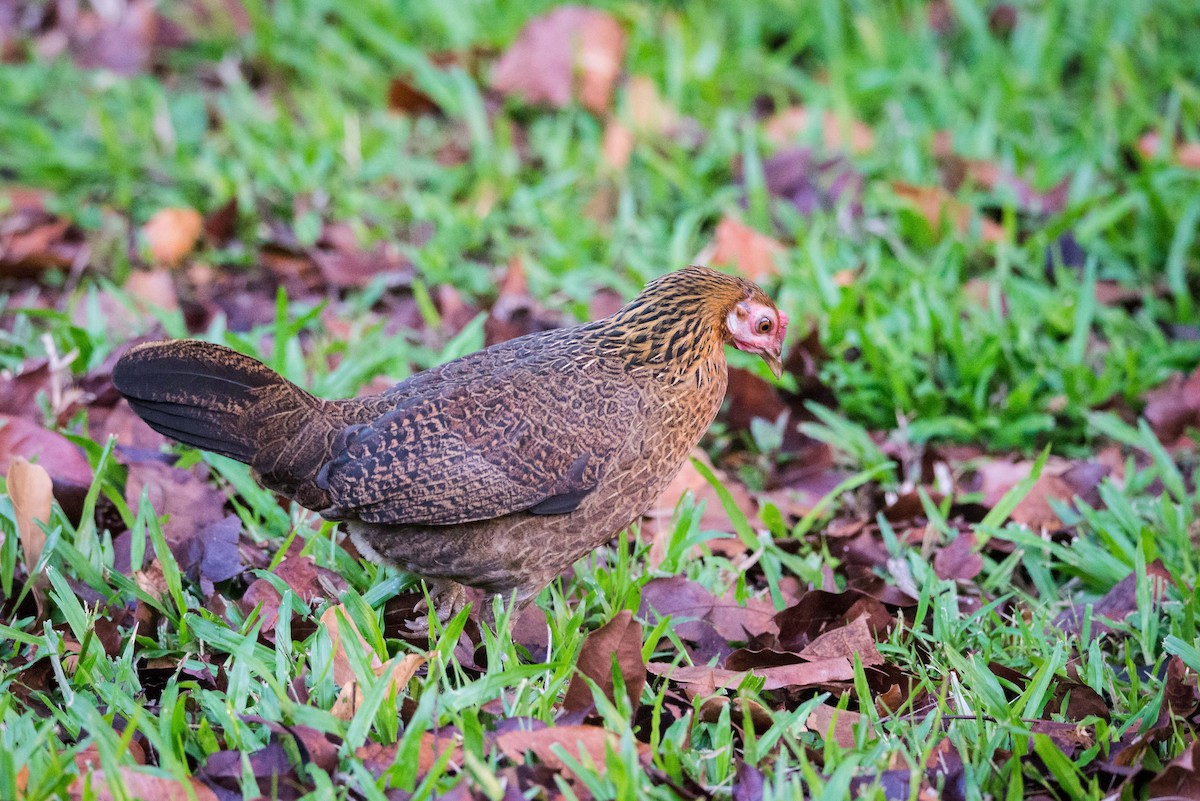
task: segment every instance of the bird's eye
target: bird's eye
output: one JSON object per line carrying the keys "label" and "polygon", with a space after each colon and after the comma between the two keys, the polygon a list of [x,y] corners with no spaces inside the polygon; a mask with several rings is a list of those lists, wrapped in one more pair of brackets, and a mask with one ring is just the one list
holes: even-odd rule
{"label": "bird's eye", "polygon": [[757,322],[756,329],[759,334],[765,334],[770,333],[772,326],[771,319],[764,317]]}

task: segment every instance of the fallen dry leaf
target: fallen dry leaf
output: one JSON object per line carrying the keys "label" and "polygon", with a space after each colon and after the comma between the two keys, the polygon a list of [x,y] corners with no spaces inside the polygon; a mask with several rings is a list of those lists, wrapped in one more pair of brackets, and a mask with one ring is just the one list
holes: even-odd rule
{"label": "fallen dry leaf", "polygon": [[[1009,518],[1034,530],[1055,530],[1062,527],[1062,522],[1052,508],[1050,500],[1068,503],[1079,497],[1092,506],[1099,505],[1099,496],[1095,488],[1108,472],[1108,468],[1096,462],[1071,463],[1060,459],[1052,459],[1044,467],[1038,480],[1013,511]],[[1030,461],[1008,462],[996,460],[988,462],[979,468],[984,506],[994,507],[1006,492],[1028,476],[1034,464]]]}
{"label": "fallen dry leaf", "polygon": [[964,157],[954,151],[951,136],[946,132],[940,132],[934,138],[933,151],[941,167],[943,184],[952,192],[956,192],[965,183],[970,183],[989,192],[1006,191],[1013,196],[1019,208],[1036,214],[1053,214],[1062,211],[1067,203],[1070,177],[1065,177],[1048,190],[1038,190],[1027,180],[1018,176],[1009,168],[988,160]]}
{"label": "fallen dry leaf", "polygon": [[846,749],[856,748],[856,730],[865,726],[867,740],[874,738],[874,732],[869,721],[864,722],[864,716],[860,713],[849,710],[840,710],[829,704],[822,704],[813,709],[805,723],[805,728],[826,740],[831,740]]}
{"label": "fallen dry leaf", "polygon": [[[602,769],[606,762],[606,751],[619,749],[620,739],[616,734],[598,726],[580,725],[551,726],[534,731],[523,729],[507,731],[495,737],[496,744],[508,758],[520,764],[524,764],[526,753],[532,753],[544,764],[557,771],[563,772],[569,777],[573,776],[567,765],[555,750],[555,746],[561,747],[570,756],[586,765],[589,761]],[[649,758],[649,746],[638,741],[637,746],[643,760]]]}
{"label": "fallen dry leaf", "polygon": [[699,695],[713,694],[719,689],[737,688],[750,674],[764,679],[763,689],[767,691],[790,687],[806,687],[837,681],[852,681],[854,672],[852,662],[843,656],[755,669],[747,671],[737,671],[700,665],[681,667],[666,663],[651,662],[647,666],[647,671],[684,685]]}
{"label": "fallen dry leaf", "polygon": [[117,776],[109,777],[102,769],[77,777],[68,788],[69,797],[74,801],[80,801],[85,798],[101,801],[112,801],[119,799],[191,799],[197,801],[219,801],[218,795],[205,784],[196,779],[181,780],[149,773],[130,767],[121,767]]}
{"label": "fallen dry leaf", "polygon": [[503,55],[493,71],[491,85],[498,91],[514,94],[533,104],[544,103],[559,108],[566,107],[576,96],[584,107],[601,115],[610,108],[614,87],[625,55],[625,34],[615,19],[607,13],[595,9],[569,5],[559,7],[526,23],[516,40]]}
{"label": "fallen dry leaf", "polygon": [[18,208],[15,212],[7,215],[0,226],[0,276],[34,277],[46,269],[70,267],[77,262],[84,251],[81,232],[68,221],[37,208]]}
{"label": "fallen dry leaf", "polygon": [[812,661],[827,659],[844,658],[852,660],[856,655],[864,666],[883,665],[884,659],[876,647],[876,641],[869,624],[869,615],[864,613],[844,626],[827,631],[809,642],[798,654],[802,658]]}
{"label": "fallen dry leaf", "polygon": [[630,126],[636,134],[666,134],[678,124],[678,114],[662,97],[655,82],[647,76],[641,75],[630,76],[626,89],[626,105]]}
{"label": "fallen dry leaf", "polygon": [[746,278],[758,282],[777,275],[779,269],[776,259],[786,250],[780,242],[749,227],[732,217],[726,216],[717,225],[712,243],[702,254],[697,256],[697,262],[733,266]]}
{"label": "fallen dry leaf", "polygon": [[1167,382],[1147,393],[1144,415],[1152,430],[1159,440],[1168,448],[1185,447],[1191,442],[1186,435],[1189,428],[1200,428],[1200,366],[1186,380],[1182,374],[1173,375]]}
{"label": "fallen dry leaf", "polygon": [[[452,752],[447,765],[451,771],[457,771],[462,765],[464,760],[461,740],[453,735],[426,731],[421,734],[421,740],[417,755],[417,776],[418,780],[431,770],[438,760],[448,750]],[[398,744],[385,745],[369,742],[355,751],[356,757],[363,761],[364,767],[377,779],[395,763],[398,751]]]}
{"label": "fallen dry leaf", "polygon": [[1161,132],[1155,131],[1150,131],[1138,139],[1137,148],[1142,157],[1148,159],[1158,159],[1164,155],[1174,160],[1178,165],[1187,169],[1200,170],[1200,142],[1173,142],[1168,148],[1164,148]]}
{"label": "fallen dry leaf", "polygon": [[944,547],[939,548],[934,557],[933,564],[936,575],[943,580],[969,581],[975,578],[983,569],[983,560],[977,550],[977,539],[973,531],[960,531],[957,537]]}
{"label": "fallen dry leaf", "polygon": [[[831,151],[847,151],[857,154],[867,153],[875,147],[873,131],[859,120],[844,117],[830,110],[825,110],[817,123],[825,149]],[[814,113],[806,106],[794,106],[775,113],[765,124],[765,135],[770,142],[781,148],[796,145],[814,126]]]}
{"label": "fallen dry leaf", "polygon": [[627,168],[632,155],[635,143],[633,134],[627,126],[615,119],[610,119],[606,124],[601,151],[604,163],[616,172],[622,172]]}
{"label": "fallen dry leaf", "polygon": [[141,302],[142,306],[150,310],[173,311],[179,310],[179,300],[172,275],[165,269],[133,270],[128,277],[124,286],[125,291],[132,297]]}
{"label": "fallen dry leaf", "polygon": [[415,86],[410,80],[403,78],[393,78],[389,84],[387,102],[388,109],[395,113],[418,115],[439,113],[440,109],[437,103],[424,92]]}
{"label": "fallen dry leaf", "polygon": [[53,482],[48,472],[40,464],[32,464],[19,456],[10,465],[6,479],[8,493],[14,508],[17,529],[27,570],[32,574],[46,541],[46,536],[39,522],[44,523],[50,520],[53,491]]}
{"label": "fallen dry leaf", "polygon": [[[1129,615],[1138,610],[1137,586],[1139,582],[1137,572],[1132,570],[1129,575],[1112,587],[1093,607],[1092,635],[1099,636],[1113,630],[1103,620],[1123,622]],[[1172,581],[1170,574],[1159,559],[1145,565],[1145,579],[1149,584],[1151,600],[1156,603],[1163,599]],[[1068,633],[1079,633],[1082,629],[1085,616],[1084,610],[1073,604],[1055,619],[1055,626]]]}
{"label": "fallen dry leaf", "polygon": [[837,211],[840,226],[847,229],[852,222],[862,216],[863,176],[842,156],[819,158],[812,150],[805,148],[788,148],[773,155],[764,161],[762,167],[767,190],[773,196],[787,200],[803,215],[810,216],[820,211]]}
{"label": "fallen dry leaf", "polygon": [[426,658],[418,654],[403,654],[383,663],[374,649],[362,636],[341,604],[329,606],[320,617],[320,625],[329,635],[332,645],[332,665],[334,680],[341,689],[330,712],[335,718],[349,721],[362,704],[364,693],[358,682],[345,645],[346,637],[355,637],[363,650],[370,658],[370,666],[373,673],[381,680],[390,683],[389,693],[400,693],[424,663]]}
{"label": "fallen dry leaf", "polygon": [[613,669],[614,660],[624,683],[631,710],[637,710],[646,680],[646,671],[642,656],[642,626],[634,621],[630,610],[622,610],[601,628],[589,634],[582,645],[577,663],[579,675],[573,676],[563,701],[563,709],[570,711],[588,709],[593,705],[593,692],[585,677],[593,682],[611,702],[615,700]]}
{"label": "fallen dry leaf", "polygon": [[183,207],[181,208],[165,208],[158,211],[142,226],[141,233],[148,254],[152,262],[157,265],[171,267],[178,265],[195,247],[203,229],[204,221],[202,215],[195,209]]}
{"label": "fallen dry leaf", "polygon": [[81,450],[62,435],[24,419],[0,414],[0,474],[7,474],[15,457],[34,458],[47,470],[56,481],[64,481],[88,487],[92,480],[92,470]]}
{"label": "fallen dry leaf", "polygon": [[[892,187],[897,196],[910,203],[935,231],[940,230],[944,224],[949,223],[958,235],[968,234],[972,226],[972,213],[971,208],[940,186],[921,186],[898,182],[893,182]],[[983,241],[991,243],[998,243],[1008,240],[1003,226],[985,217],[980,219],[980,236]]]}

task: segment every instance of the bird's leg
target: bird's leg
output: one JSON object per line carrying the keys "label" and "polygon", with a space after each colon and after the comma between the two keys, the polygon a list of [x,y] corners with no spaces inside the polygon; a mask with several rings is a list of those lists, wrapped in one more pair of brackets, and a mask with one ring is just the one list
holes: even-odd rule
{"label": "bird's leg", "polygon": [[[431,607],[439,621],[444,624],[456,615],[466,604],[466,589],[464,585],[448,580],[426,579],[428,601],[424,598],[415,605],[414,611],[418,613],[426,613]],[[407,627],[414,632],[423,632],[427,630],[426,620],[422,617],[409,622]]]}

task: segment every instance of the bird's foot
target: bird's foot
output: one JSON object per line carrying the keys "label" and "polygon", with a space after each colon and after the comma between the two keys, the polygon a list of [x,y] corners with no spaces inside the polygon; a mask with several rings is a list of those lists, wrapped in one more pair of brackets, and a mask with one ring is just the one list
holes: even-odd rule
{"label": "bird's foot", "polygon": [[429,630],[426,614],[431,608],[439,622],[444,624],[454,617],[467,603],[466,587],[459,583],[447,580],[429,580],[427,584],[428,596],[417,603],[413,610],[422,616],[409,621],[406,627],[414,633],[427,634]]}

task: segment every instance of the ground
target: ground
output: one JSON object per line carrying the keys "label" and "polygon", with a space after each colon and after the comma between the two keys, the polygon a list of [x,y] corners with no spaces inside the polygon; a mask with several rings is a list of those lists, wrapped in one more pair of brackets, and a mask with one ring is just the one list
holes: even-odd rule
{"label": "ground", "polygon": [[[588,9],[533,3],[123,0],[91,4],[0,3],[0,798],[599,798],[1191,798],[1200,793],[1197,430],[1200,426],[1200,27],[1187,0],[607,3]],[[500,608],[495,634],[464,614],[415,636],[406,627],[422,588],[412,577],[363,561],[336,527],[259,489],[244,466],[168,443],[140,424],[111,387],[111,364],[133,340],[196,335],[253,354],[324,398],[364,393],[495,341],[610,313],[655,275],[689,263],[715,264],[758,280],[792,320],[783,379],[734,352],[729,401],[690,464],[645,519],[577,566],[516,621]]]}

